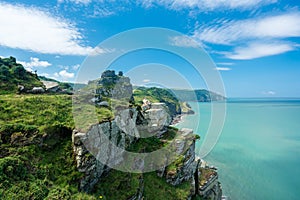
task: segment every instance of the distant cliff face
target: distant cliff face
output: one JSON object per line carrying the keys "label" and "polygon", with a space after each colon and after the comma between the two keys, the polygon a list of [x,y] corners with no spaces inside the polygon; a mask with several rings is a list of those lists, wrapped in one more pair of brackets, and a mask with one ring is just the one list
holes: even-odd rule
{"label": "distant cliff face", "polygon": [[227,98],[221,95],[204,89],[194,90],[175,89],[172,90],[172,91],[180,101],[192,101],[205,102],[218,101],[222,101],[226,99]]}

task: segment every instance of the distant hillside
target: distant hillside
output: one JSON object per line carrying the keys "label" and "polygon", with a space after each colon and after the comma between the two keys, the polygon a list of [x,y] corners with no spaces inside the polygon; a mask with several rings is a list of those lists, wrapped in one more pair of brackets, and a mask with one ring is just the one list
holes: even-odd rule
{"label": "distant hillside", "polygon": [[[182,102],[193,101],[204,102],[217,101],[221,101],[226,99],[226,97],[224,97],[214,92],[213,92],[203,89],[192,90],[188,89],[160,89],[163,90],[169,90],[167,91],[173,95],[171,96],[176,96],[177,99]],[[148,87],[140,86],[135,86],[137,85],[133,86],[133,89],[147,88]]]}
{"label": "distant hillside", "polygon": [[181,113],[181,108],[179,100],[168,90],[166,89],[153,87],[149,88],[145,87],[139,87],[134,89],[133,96],[137,104],[142,104],[142,100],[145,98],[149,100],[149,101],[153,103],[156,102],[162,102],[166,104],[170,111],[170,113],[173,117],[174,116]]}
{"label": "distant hillside", "polygon": [[33,88],[34,87],[44,87],[42,83],[39,79],[37,75],[27,71],[25,69],[22,65],[16,62],[16,58],[12,57],[8,57],[10,58],[0,58],[0,94],[10,93],[14,93],[18,91],[18,85],[23,85],[25,89],[25,90],[29,90]]}
{"label": "distant hillside", "polygon": [[57,80],[43,76],[38,76],[38,78],[42,81],[49,81],[58,83],[61,89],[67,89],[72,88],[76,90],[83,88],[87,85],[86,84],[80,83],[63,82],[61,82]]}
{"label": "distant hillside", "polygon": [[175,95],[180,101],[193,101],[204,102],[217,101],[221,101],[226,99],[226,97],[224,97],[218,94],[204,89],[194,90],[175,89],[172,89],[172,91]]}

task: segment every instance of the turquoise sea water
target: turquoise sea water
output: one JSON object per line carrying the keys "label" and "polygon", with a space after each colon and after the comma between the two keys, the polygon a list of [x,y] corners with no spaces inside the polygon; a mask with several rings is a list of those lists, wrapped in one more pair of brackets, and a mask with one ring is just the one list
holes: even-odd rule
{"label": "turquoise sea water", "polygon": [[[226,103],[227,111],[226,119],[222,133],[214,149],[204,159],[213,165],[218,167],[220,180],[223,188],[223,194],[234,200],[296,200],[300,199],[300,100],[276,99],[231,99]],[[181,127],[190,127],[201,136],[201,140],[197,144],[198,150],[206,136],[206,132],[209,125],[211,105],[210,103],[190,103],[194,109],[199,106],[199,112],[195,115],[186,116],[182,122],[176,126]],[[200,113],[199,128],[195,126]]]}

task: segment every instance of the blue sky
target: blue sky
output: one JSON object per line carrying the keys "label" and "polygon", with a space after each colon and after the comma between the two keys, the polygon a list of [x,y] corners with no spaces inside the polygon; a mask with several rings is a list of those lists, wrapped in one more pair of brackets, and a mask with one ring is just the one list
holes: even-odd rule
{"label": "blue sky", "polygon": [[[116,34],[130,29],[144,27],[159,27],[171,29],[180,32],[189,36],[206,50],[216,64],[223,80],[227,96],[232,97],[300,97],[300,2],[293,0],[201,0],[122,0],[66,0],[48,1],[44,0],[36,1],[13,1],[0,1],[0,56],[5,57],[12,55],[29,70],[37,70],[39,75],[44,75],[63,81],[74,81],[82,63],[88,55],[92,53],[98,44]],[[153,62],[158,62],[176,68],[176,64],[188,68],[188,64],[154,51],[146,51],[130,55],[125,59],[115,63],[114,68],[122,70],[122,65],[127,66],[146,65]],[[134,84],[145,84],[153,81],[153,72],[158,67],[153,65],[153,71],[146,76],[141,70],[138,75],[131,74]],[[203,81],[191,78],[194,74],[190,73],[190,83],[197,88],[205,87]],[[168,77],[171,87],[183,87],[173,77]],[[194,46],[191,41],[178,39],[177,43],[186,46]],[[164,73],[158,73],[157,78],[165,76]],[[99,49],[105,53],[106,49]],[[162,62],[163,58],[167,62]]]}

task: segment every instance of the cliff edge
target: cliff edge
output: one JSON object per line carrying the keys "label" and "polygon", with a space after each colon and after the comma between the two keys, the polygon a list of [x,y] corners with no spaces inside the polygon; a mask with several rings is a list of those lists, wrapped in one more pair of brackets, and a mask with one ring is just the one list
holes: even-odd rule
{"label": "cliff edge", "polygon": [[[82,131],[74,130],[72,135],[73,149],[77,165],[77,169],[84,175],[80,181],[80,190],[87,192],[91,192],[95,190],[102,190],[107,199],[160,199],[160,193],[164,193],[164,199],[207,199],[220,200],[222,195],[222,190],[219,182],[216,168],[209,167],[205,162],[196,157],[195,148],[196,140],[200,138],[199,136],[194,134],[192,130],[187,128],[179,129],[169,126],[172,120],[168,106],[164,103],[152,103],[148,100],[144,99],[141,108],[133,106],[119,108],[112,120],[95,124],[91,126],[87,131]],[[130,163],[126,163],[128,169],[138,169],[141,173],[134,173],[122,172],[112,168],[109,166],[116,166],[116,168],[124,162],[128,162],[128,157],[127,152],[142,153],[147,153],[156,151],[167,146],[170,146],[171,152],[166,154],[162,154],[159,160],[153,160],[149,162],[133,157]],[[117,93],[112,90],[108,91],[101,86],[96,93],[101,95],[97,103],[99,104],[104,95],[120,93],[119,87]],[[126,95],[132,101],[132,90],[127,78],[126,81]],[[154,172],[146,171],[147,167],[156,165],[158,166]],[[168,195],[164,188],[169,188],[172,194]],[[108,183],[112,186],[109,190],[104,188]],[[119,191],[116,193],[112,192],[114,188]],[[152,190],[157,191],[155,197]],[[109,137],[110,143],[105,139]],[[166,162],[171,159],[173,162]],[[104,83],[100,79],[99,83]],[[152,185],[154,181],[157,185]]]}

